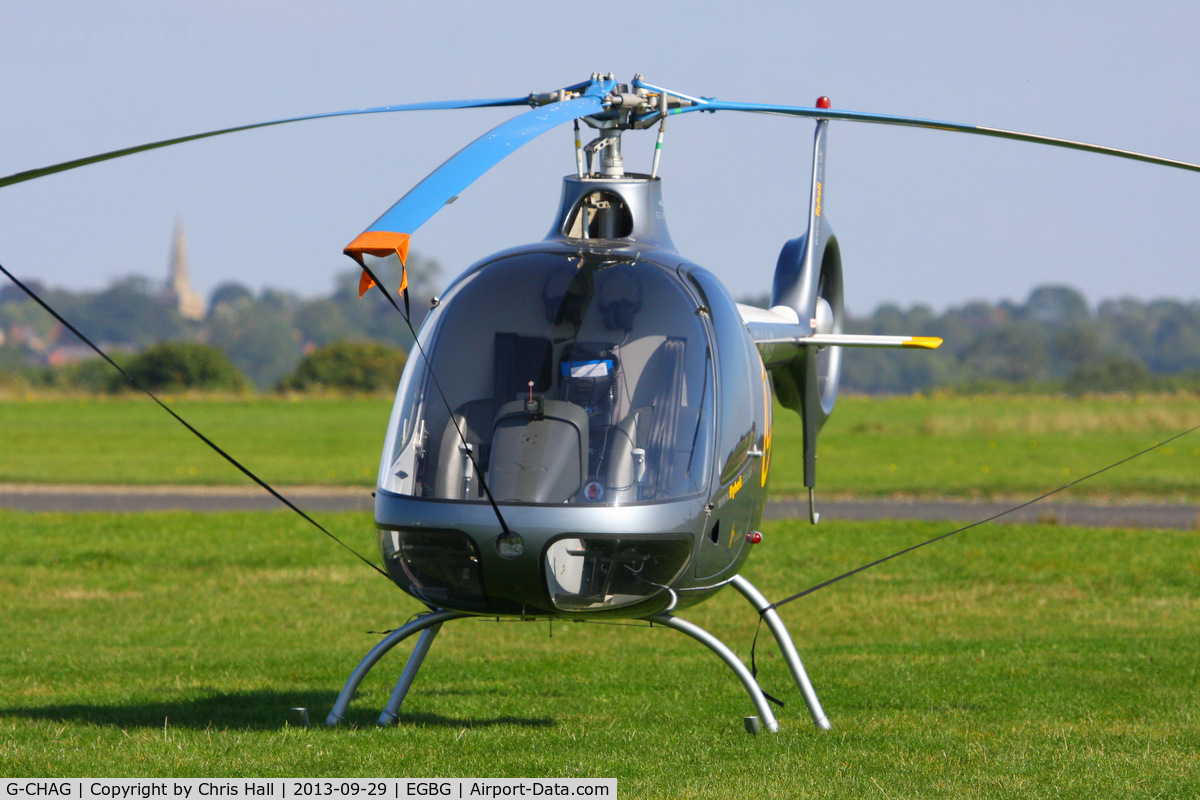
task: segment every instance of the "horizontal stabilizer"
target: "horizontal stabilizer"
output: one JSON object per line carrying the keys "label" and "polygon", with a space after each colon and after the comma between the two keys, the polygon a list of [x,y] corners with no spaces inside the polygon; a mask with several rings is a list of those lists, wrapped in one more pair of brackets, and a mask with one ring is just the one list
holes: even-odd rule
{"label": "horizontal stabilizer", "polygon": [[856,347],[891,347],[937,349],[944,342],[941,337],[921,336],[871,335],[837,334],[815,334],[810,336],[797,338],[796,343],[802,346],[813,346],[822,347],[833,346]]}
{"label": "horizontal stabilizer", "polygon": [[[942,338],[928,336],[863,335],[826,332],[812,333],[812,328],[801,324],[791,309],[780,307],[768,310],[738,303],[740,314],[768,370],[783,366],[799,356],[805,349],[831,347],[890,347],[916,349],[937,349],[943,342]],[[815,327],[816,319],[809,324]]]}

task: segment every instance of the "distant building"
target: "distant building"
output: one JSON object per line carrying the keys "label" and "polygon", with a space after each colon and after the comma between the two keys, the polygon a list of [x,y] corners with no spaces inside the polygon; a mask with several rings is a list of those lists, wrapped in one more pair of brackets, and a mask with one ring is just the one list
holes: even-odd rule
{"label": "distant building", "polygon": [[[45,357],[45,363],[49,366],[57,368],[87,360],[91,360],[98,357],[92,349],[85,345],[62,345],[48,352]],[[111,350],[111,345],[106,349]]]}
{"label": "distant building", "polygon": [[22,346],[27,350],[37,353],[45,352],[49,345],[47,338],[43,336],[37,328],[31,325],[14,323],[9,327],[7,339],[16,345]]}
{"label": "distant building", "polygon": [[188,268],[187,245],[181,221],[176,220],[171,250],[167,288],[167,292],[182,317],[191,320],[202,320],[205,316],[205,304],[203,298],[196,292],[191,283]]}

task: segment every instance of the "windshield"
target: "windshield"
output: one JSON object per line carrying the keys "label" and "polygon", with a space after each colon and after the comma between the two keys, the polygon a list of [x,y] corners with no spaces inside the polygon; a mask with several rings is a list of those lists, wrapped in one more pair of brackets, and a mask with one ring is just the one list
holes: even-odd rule
{"label": "windshield", "polygon": [[561,253],[524,253],[489,263],[457,282],[421,331],[423,355],[414,348],[398,393],[381,467],[380,488],[415,497],[484,501],[481,476],[498,502],[619,504],[669,499],[694,494],[706,488],[711,447],[713,392],[707,330],[696,303],[673,271],[653,264],[609,260],[593,262]]}

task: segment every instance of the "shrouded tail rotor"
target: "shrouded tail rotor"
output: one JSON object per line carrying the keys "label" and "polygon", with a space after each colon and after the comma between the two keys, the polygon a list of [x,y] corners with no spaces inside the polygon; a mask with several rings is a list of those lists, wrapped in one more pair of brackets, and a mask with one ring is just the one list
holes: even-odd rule
{"label": "shrouded tail rotor", "polygon": [[[840,380],[843,347],[907,347],[936,348],[942,341],[934,337],[849,335],[844,332],[844,286],[840,247],[823,210],[825,190],[824,171],[827,119],[818,119],[814,141],[813,166],[807,233],[783,246],[776,269],[770,310],[743,307],[741,312],[772,379],[776,395],[781,404],[801,415],[803,428],[804,483],[809,495],[811,522],[818,522],[814,498],[817,473],[817,442],[819,433],[835,408]],[[829,109],[828,98],[817,100],[817,109]]]}
{"label": "shrouded tail rotor", "polygon": [[[801,330],[809,336],[835,336],[843,333],[844,299],[840,248],[823,212],[825,147],[827,120],[818,120],[814,141],[813,169],[807,233],[785,244],[778,260],[774,282],[771,311],[783,317],[792,317]],[[803,420],[804,446],[804,485],[808,488],[811,500],[816,483],[816,451],[819,432],[832,413],[837,397],[841,371],[841,347],[836,345],[801,347],[792,359],[772,370],[776,394],[782,404],[800,414]],[[828,98],[820,98],[817,107],[828,107]],[[814,523],[818,514],[811,513]]]}

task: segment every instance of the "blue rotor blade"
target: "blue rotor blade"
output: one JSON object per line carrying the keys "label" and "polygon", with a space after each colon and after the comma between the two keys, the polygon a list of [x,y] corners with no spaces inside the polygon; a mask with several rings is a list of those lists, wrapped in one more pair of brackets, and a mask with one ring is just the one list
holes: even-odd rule
{"label": "blue rotor blade", "polygon": [[226,128],[138,145],[13,174],[0,179],[0,187],[6,186],[73,169],[90,164],[122,157],[136,153],[230,133],[303,121],[333,117],[420,110],[432,110],[495,107],[526,105],[529,99],[528,95],[516,98],[438,101],[358,109],[314,114]]}
{"label": "blue rotor blade", "polygon": [[1200,172],[1200,164],[1146,154],[1117,148],[1060,138],[981,126],[927,119],[818,108],[723,101],[709,98],[701,98],[679,93],[639,81],[637,86],[690,101],[692,105],[670,110],[672,114],[700,111],[715,111],[724,110],[783,115],[806,118],[839,120],[940,130],[1008,139],[1078,150],[1145,162],[1181,169]]}
{"label": "blue rotor blade", "polygon": [[599,113],[604,107],[603,91],[589,91],[582,96],[532,109],[501,124],[465,147],[422,180],[370,226],[364,233],[383,231],[410,234],[483,174],[517,149],[541,134],[560,124]]}

